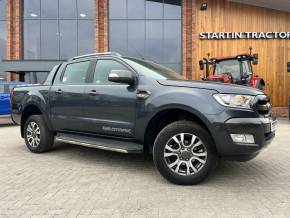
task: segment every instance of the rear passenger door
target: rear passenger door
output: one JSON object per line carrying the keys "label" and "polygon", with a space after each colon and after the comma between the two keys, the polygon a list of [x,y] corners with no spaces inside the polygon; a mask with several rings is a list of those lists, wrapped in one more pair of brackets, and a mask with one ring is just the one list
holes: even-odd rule
{"label": "rear passenger door", "polygon": [[87,119],[85,121],[86,125],[84,127],[86,131],[97,134],[119,136],[131,138],[134,134],[136,106],[136,90],[137,84],[131,87],[126,84],[120,84],[108,81],[109,73],[113,70],[132,70],[124,63],[119,60],[111,58],[99,58],[96,62],[90,81],[91,82],[86,88],[85,115]]}
{"label": "rear passenger door", "polygon": [[62,70],[62,73],[57,75],[53,84],[50,90],[50,103],[51,115],[52,123],[55,129],[61,131],[77,131],[79,132],[83,130],[84,118],[84,103],[86,99],[85,90],[87,84],[91,63],[90,59],[83,61],[75,62],[67,64]]}

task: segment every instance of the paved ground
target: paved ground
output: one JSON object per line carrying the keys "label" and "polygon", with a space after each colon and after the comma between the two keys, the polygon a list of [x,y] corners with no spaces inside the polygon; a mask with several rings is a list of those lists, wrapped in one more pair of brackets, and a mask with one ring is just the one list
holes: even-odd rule
{"label": "paved ground", "polygon": [[19,135],[19,128],[14,126],[0,125],[0,217],[154,217],[270,217],[289,217],[290,211],[290,123],[285,120],[279,123],[276,139],[273,144],[254,160],[246,163],[240,163],[221,161],[217,169],[206,182],[200,185],[187,187],[172,185],[162,178],[155,169],[151,160],[147,160],[140,156],[127,155],[64,144],[57,145],[53,151],[45,154],[33,154],[28,151]]}

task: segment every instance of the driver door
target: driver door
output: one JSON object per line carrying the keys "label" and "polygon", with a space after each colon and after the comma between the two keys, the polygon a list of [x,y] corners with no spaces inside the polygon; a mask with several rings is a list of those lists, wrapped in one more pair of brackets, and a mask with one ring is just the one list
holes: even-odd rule
{"label": "driver door", "polygon": [[109,73],[113,70],[130,70],[124,63],[118,60],[107,58],[102,58],[97,60],[96,60],[94,69],[92,73],[90,82],[86,87],[85,92],[86,96],[84,112],[86,118],[84,127],[85,131],[97,134],[113,136],[126,137],[130,138],[133,137],[134,133],[136,110],[136,85],[132,87],[126,84],[122,84],[111,82],[108,79]]}

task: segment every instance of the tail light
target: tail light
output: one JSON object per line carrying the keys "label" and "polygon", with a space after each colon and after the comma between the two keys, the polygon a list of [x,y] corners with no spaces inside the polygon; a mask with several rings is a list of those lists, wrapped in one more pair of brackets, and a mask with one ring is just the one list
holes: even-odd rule
{"label": "tail light", "polygon": [[13,101],[15,92],[13,88],[10,93],[10,110],[12,113],[13,105]]}

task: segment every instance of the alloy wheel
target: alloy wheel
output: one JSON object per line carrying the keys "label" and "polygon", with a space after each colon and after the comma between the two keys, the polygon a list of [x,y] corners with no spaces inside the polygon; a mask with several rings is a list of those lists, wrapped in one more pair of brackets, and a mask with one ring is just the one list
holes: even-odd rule
{"label": "alloy wheel", "polygon": [[175,135],[169,139],[164,149],[164,158],[167,165],[172,171],[180,175],[186,176],[195,174],[199,172],[205,164],[207,160],[207,152],[206,148],[203,143],[196,135],[189,133],[181,133]]}
{"label": "alloy wheel", "polygon": [[37,123],[35,122],[30,122],[27,127],[26,134],[27,140],[30,146],[34,148],[38,147],[38,146],[40,142],[40,129]]}

